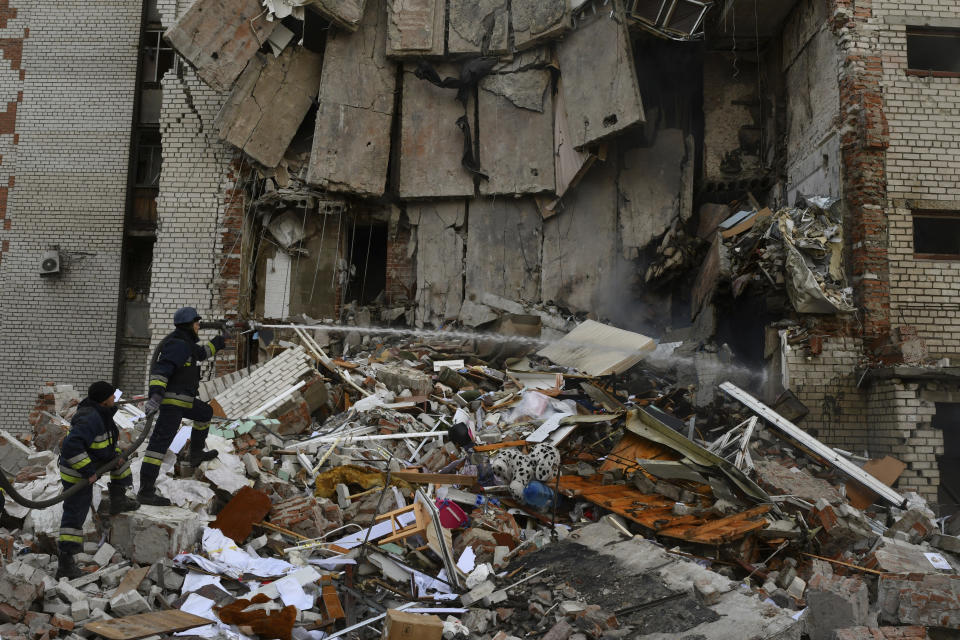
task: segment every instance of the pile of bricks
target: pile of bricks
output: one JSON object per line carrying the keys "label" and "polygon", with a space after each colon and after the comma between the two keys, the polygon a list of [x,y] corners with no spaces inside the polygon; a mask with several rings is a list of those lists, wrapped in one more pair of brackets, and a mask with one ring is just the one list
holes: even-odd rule
{"label": "pile of bricks", "polygon": [[317,538],[327,532],[342,526],[342,517],[339,506],[330,500],[320,499],[310,496],[298,496],[280,502],[274,505],[269,514],[268,519],[271,523],[310,538]]}
{"label": "pile of bricks", "polygon": [[258,409],[313,373],[314,370],[304,348],[299,346],[282,352],[254,371],[247,377],[217,394],[214,400],[228,417],[233,418],[245,417]]}

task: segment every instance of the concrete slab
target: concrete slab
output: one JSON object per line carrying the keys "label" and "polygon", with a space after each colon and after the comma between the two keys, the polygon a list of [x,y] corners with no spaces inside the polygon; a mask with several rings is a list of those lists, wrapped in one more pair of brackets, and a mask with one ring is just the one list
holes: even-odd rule
{"label": "concrete slab", "polygon": [[614,0],[611,7],[595,13],[586,11],[577,27],[556,47],[563,81],[561,85],[569,123],[571,144],[577,149],[612,136],[627,128],[644,121],[644,113],[624,15],[619,0]]}
{"label": "concrete slab", "polygon": [[[366,17],[365,10],[366,0],[310,0],[308,6],[315,10],[338,26],[350,31],[357,31],[362,21]],[[380,4],[372,0],[370,4]],[[384,12],[380,11],[379,16]]]}
{"label": "concrete slab", "polygon": [[289,47],[279,57],[257,54],[242,73],[229,98],[215,120],[220,139],[230,143],[247,153],[250,157],[267,167],[273,168],[279,164],[318,92],[323,61],[323,57],[302,47]]}
{"label": "concrete slab", "polygon": [[806,630],[811,640],[832,640],[834,631],[838,629],[863,625],[867,623],[869,612],[869,601],[867,585],[857,577],[846,577],[834,575],[815,575],[809,584],[809,588],[806,594],[806,602],[809,609],[806,621]]}
{"label": "concrete slab", "polygon": [[824,499],[831,503],[838,503],[842,501],[842,497],[835,487],[825,480],[813,477],[809,472],[797,467],[788,467],[775,461],[759,459],[755,461],[755,466],[758,483],[773,495],[791,495],[796,496],[811,503],[816,503],[819,499]]}
{"label": "concrete slab", "polygon": [[410,57],[437,57],[444,55],[444,31],[446,11],[446,0],[388,0],[388,31],[386,56],[399,58]]}
{"label": "concrete slab", "polygon": [[[405,65],[403,81],[399,196],[405,198],[473,196],[474,192],[473,175],[460,165],[464,148],[463,135],[455,122],[462,116],[473,113],[472,104],[466,109],[455,98],[455,90],[437,87],[429,82],[414,75],[414,65]],[[436,65],[437,73],[442,77],[459,77],[459,67],[451,64]],[[476,130],[471,116],[471,130]]]}
{"label": "concrete slab", "polygon": [[533,69],[514,73],[487,76],[480,82],[479,99],[479,159],[490,180],[480,180],[480,192],[485,195],[541,193],[555,190],[553,140],[553,102],[550,90],[550,72],[546,70]]}
{"label": "concrete slab", "polygon": [[[476,199],[471,201],[467,240],[466,267],[466,298],[474,304],[479,304],[483,293],[489,293],[513,300],[539,300],[540,260],[542,233],[542,219],[532,199]],[[463,309],[476,313],[477,309],[464,303]],[[481,314],[487,321],[496,317],[487,309],[492,317]],[[461,320],[465,316],[462,309]]]}
{"label": "concrete slab", "polygon": [[390,150],[390,135],[396,85],[396,68],[385,55],[387,22],[384,0],[370,0],[362,27],[357,33],[330,32],[325,50],[314,139],[307,182],[335,192],[344,192],[376,197],[384,194]]}
{"label": "concrete slab", "polygon": [[514,35],[514,47],[518,50],[522,50],[542,42],[558,38],[565,34],[571,28],[571,21],[569,13],[567,0],[512,0],[511,7],[511,16]]}
{"label": "concrete slab", "polygon": [[553,300],[574,310],[595,312],[602,315],[608,314],[602,309],[623,304],[624,291],[616,279],[615,268],[616,252],[611,250],[609,239],[617,236],[617,225],[615,170],[609,162],[595,165],[575,189],[567,194],[564,209],[544,222],[541,296],[543,300]]}
{"label": "concrete slab", "polygon": [[629,149],[624,151],[618,179],[620,232],[623,255],[629,260],[638,257],[640,250],[665,233],[677,217],[690,215],[690,211],[682,211],[681,204],[691,203],[692,196],[685,193],[684,171],[686,166],[692,169],[693,147],[688,148],[683,131],[678,129],[666,129],[658,132],[654,145],[650,147]]}
{"label": "concrete slab", "polygon": [[375,373],[376,379],[384,384],[387,388],[399,394],[405,390],[409,390],[415,395],[426,395],[432,392],[433,386],[432,377],[426,373],[401,364],[388,364],[377,369]]}
{"label": "concrete slab", "polygon": [[202,80],[217,91],[228,91],[247,64],[271,34],[279,22],[268,21],[260,0],[196,0],[165,34],[165,38],[176,51],[195,69]]}
{"label": "concrete slab", "polygon": [[[764,638],[768,640],[799,640],[802,625],[791,617],[792,612],[763,602],[752,593],[739,590],[725,578],[692,562],[676,558],[657,545],[639,538],[625,540],[618,530],[603,522],[584,527],[571,539],[602,556],[613,559],[622,570],[616,570],[618,575],[643,576],[674,593],[686,593],[695,597],[706,590],[710,592],[709,602],[701,600],[701,606],[709,610],[709,615],[703,615],[699,624],[669,631],[644,632],[641,637],[652,640],[673,640],[678,637],[691,638]],[[647,616],[669,616],[672,612],[653,609],[646,612]],[[684,621],[677,619],[678,626]]]}
{"label": "concrete slab", "polygon": [[925,554],[930,552],[928,548],[907,542],[885,537],[881,537],[866,561],[865,566],[887,572],[894,573],[935,574],[940,571],[931,562]]}
{"label": "concrete slab", "polygon": [[429,323],[439,323],[458,316],[463,296],[464,240],[458,230],[465,224],[465,203],[461,201],[440,201],[425,203],[409,203],[407,213],[411,225],[416,226],[418,251],[416,256],[417,276],[417,302],[416,321],[419,327]]}
{"label": "concrete slab", "polygon": [[159,507],[143,505],[136,511],[122,513],[111,517],[111,543],[128,559],[139,564],[151,564],[163,557],[172,557],[181,551],[190,548],[197,542],[203,525],[193,512],[175,507]]}
{"label": "concrete slab", "polygon": [[507,53],[509,49],[508,40],[509,6],[507,0],[449,0],[448,31],[448,48],[450,54],[499,55]]}

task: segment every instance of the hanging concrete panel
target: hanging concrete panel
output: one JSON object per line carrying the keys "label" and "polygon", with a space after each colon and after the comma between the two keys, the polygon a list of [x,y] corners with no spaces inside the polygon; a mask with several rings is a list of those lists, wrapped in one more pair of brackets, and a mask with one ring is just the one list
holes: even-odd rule
{"label": "hanging concrete panel", "polygon": [[546,70],[531,70],[516,73],[488,76],[481,81],[479,94],[480,161],[490,180],[480,180],[480,192],[486,195],[540,193],[554,190],[553,113],[552,95],[550,91],[550,72]]}
{"label": "hanging concrete panel", "polygon": [[555,39],[566,33],[571,27],[570,15],[567,9],[567,0],[512,0],[511,7],[511,13],[514,36],[514,46],[518,51],[548,40]]}
{"label": "hanging concrete panel", "polygon": [[576,149],[612,136],[629,127],[644,122],[644,112],[625,20],[619,1],[614,0],[609,6],[594,13],[587,11],[581,17],[577,28],[565,37],[556,47],[563,81],[561,85],[566,106],[572,144]]}
{"label": "hanging concrete panel", "polygon": [[[308,6],[315,10],[338,26],[350,31],[356,31],[360,25],[362,19],[367,17],[365,10],[366,0],[312,0]],[[370,4],[379,4],[377,1]]]}
{"label": "hanging concrete panel", "polygon": [[617,228],[616,195],[616,172],[611,162],[598,163],[586,174],[578,186],[566,195],[564,209],[543,223],[542,299],[555,301],[576,311],[589,311],[610,316],[608,309],[622,303],[629,295],[629,290],[621,283],[616,282],[615,271],[617,257],[616,246]]}
{"label": "hanging concrete panel", "polygon": [[267,167],[277,167],[313,102],[319,88],[322,64],[322,56],[301,47],[290,47],[278,57],[257,54],[241,76],[215,122],[220,138],[243,150],[252,158]]}
{"label": "hanging concrete panel", "polygon": [[362,26],[355,34],[332,30],[329,35],[324,56],[317,117],[308,177],[308,182],[331,191],[378,197],[384,194],[390,150],[390,135],[396,85],[395,65],[385,58],[387,21],[384,0],[374,0],[369,3]]}
{"label": "hanging concrete panel", "polygon": [[197,72],[202,80],[217,91],[228,91],[249,61],[271,34],[279,22],[269,22],[259,0],[196,0],[174,25],[165,34],[165,38],[170,44]]}
{"label": "hanging concrete panel", "polygon": [[626,259],[636,259],[640,250],[667,231],[677,217],[688,218],[691,214],[693,178],[693,145],[685,140],[683,131],[678,129],[659,130],[654,146],[631,149],[624,151],[618,180],[620,232],[623,254]]}
{"label": "hanging concrete panel", "polygon": [[[474,194],[473,175],[461,165],[464,149],[464,135],[455,122],[461,117],[473,112],[472,101],[468,101],[468,109],[456,100],[456,90],[437,87],[429,82],[414,75],[412,65],[406,65],[403,82],[399,195],[404,198],[470,196]],[[459,69],[456,65],[443,64],[436,67],[440,77],[459,76]],[[471,131],[475,130],[471,117],[467,119],[471,125]]]}
{"label": "hanging concrete panel", "polygon": [[480,302],[486,293],[512,300],[539,300],[540,260],[542,233],[542,219],[532,199],[484,199],[470,200],[467,242],[465,300]]}
{"label": "hanging concrete panel", "polygon": [[435,57],[444,55],[444,32],[446,1],[442,0],[388,0],[388,26],[387,57]]}
{"label": "hanging concrete panel", "polygon": [[451,54],[496,55],[508,53],[508,33],[509,13],[507,0],[449,0],[449,11],[448,47]]}
{"label": "hanging concrete panel", "polygon": [[461,200],[417,203],[408,204],[407,213],[410,224],[416,227],[417,241],[417,306],[416,315],[417,325],[433,324],[438,326],[448,319],[455,319],[459,314],[463,296],[464,242],[460,231],[466,220],[465,203]]}

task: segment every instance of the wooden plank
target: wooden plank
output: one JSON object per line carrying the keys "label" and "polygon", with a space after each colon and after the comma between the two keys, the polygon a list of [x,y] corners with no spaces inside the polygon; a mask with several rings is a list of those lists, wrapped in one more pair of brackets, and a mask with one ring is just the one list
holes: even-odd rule
{"label": "wooden plank", "polygon": [[818,555],[802,552],[801,553],[805,556],[817,559],[859,571],[879,576],[886,575],[887,572],[880,571],[864,567]]}
{"label": "wooden plank", "polygon": [[150,566],[133,568],[128,571],[123,578],[111,596],[112,598],[123,593],[137,589],[140,584],[150,569]]}
{"label": "wooden plank", "polygon": [[166,634],[190,629],[211,624],[211,620],[177,610],[170,610],[135,615],[107,620],[99,620],[88,623],[84,626],[85,630],[112,640],[133,640],[159,634]]}
{"label": "wooden plank", "polygon": [[345,618],[345,613],[343,609],[336,589],[333,584],[323,585],[321,592],[322,599],[326,613],[326,617],[335,620]]}

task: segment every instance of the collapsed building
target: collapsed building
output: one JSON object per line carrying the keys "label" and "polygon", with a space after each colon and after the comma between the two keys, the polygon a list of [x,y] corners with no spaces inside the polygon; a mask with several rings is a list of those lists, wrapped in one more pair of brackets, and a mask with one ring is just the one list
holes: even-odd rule
{"label": "collapsed building", "polygon": [[[10,66],[0,82],[8,106],[3,118],[0,271],[0,370],[5,373],[1,426],[22,432],[39,387],[49,381],[77,383],[104,376],[134,394],[142,389],[150,350],[166,332],[174,308],[190,303],[207,318],[289,320],[296,318],[499,330],[520,316],[535,317],[545,338],[571,317],[595,317],[675,345],[669,357],[705,392],[697,406],[712,402],[711,384],[736,371],[745,384],[827,443],[873,457],[894,455],[908,464],[898,484],[951,511],[960,493],[954,477],[957,337],[955,314],[958,204],[952,170],[958,132],[954,112],[960,10],[935,0],[909,6],[887,1],[703,2],[502,2],[166,1],[122,7],[13,0],[0,6],[0,45]],[[249,332],[216,365],[218,373],[247,368],[270,356]]]}

